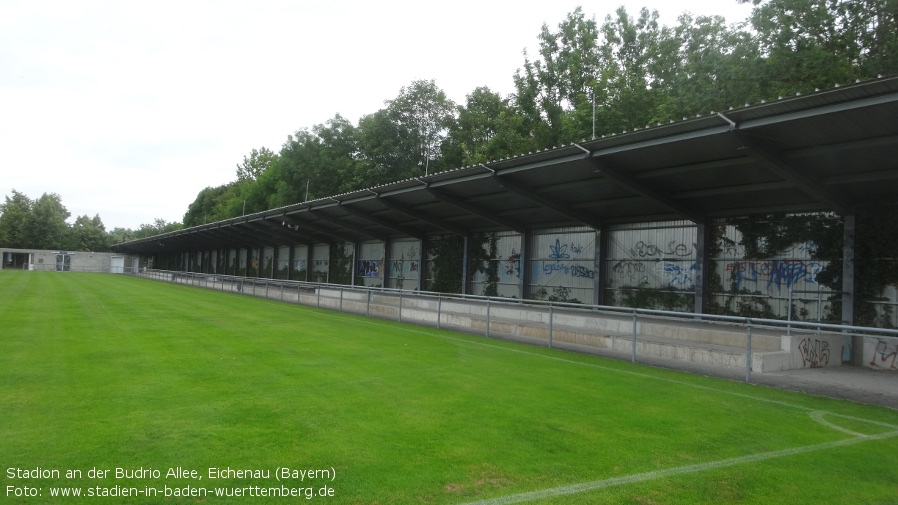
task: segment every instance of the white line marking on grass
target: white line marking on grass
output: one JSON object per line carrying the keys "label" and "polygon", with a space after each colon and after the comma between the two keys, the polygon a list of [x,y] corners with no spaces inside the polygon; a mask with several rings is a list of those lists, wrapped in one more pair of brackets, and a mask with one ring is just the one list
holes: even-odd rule
{"label": "white line marking on grass", "polygon": [[[807,453],[854,445],[865,441],[882,440],[898,436],[898,426],[867,419],[824,411],[816,411],[808,407],[787,402],[759,397],[633,371],[626,370],[508,347],[472,340],[480,337],[474,335],[469,339],[425,331],[406,326],[400,329],[406,332],[475,345],[566,363],[670,383],[674,384],[807,411],[812,419],[822,425],[854,437],[837,441],[744,456],[662,470],[569,485],[471,502],[461,505],[506,505],[572,494],[691,473],[722,468]],[[834,416],[891,429],[892,431],[871,435],[856,432],[826,420],[823,416]],[[365,320],[369,325],[396,328],[396,326]],[[333,314],[335,318],[350,319],[342,315]]]}
{"label": "white line marking on grass", "polygon": [[843,447],[871,440],[880,440],[898,436],[898,430],[875,435],[860,435],[854,438],[819,444],[750,455],[710,462],[624,476],[557,487],[465,503],[464,505],[507,505],[554,497],[581,493],[594,490],[619,486],[674,476],[729,467],[741,464],[757,462],[778,458]]}

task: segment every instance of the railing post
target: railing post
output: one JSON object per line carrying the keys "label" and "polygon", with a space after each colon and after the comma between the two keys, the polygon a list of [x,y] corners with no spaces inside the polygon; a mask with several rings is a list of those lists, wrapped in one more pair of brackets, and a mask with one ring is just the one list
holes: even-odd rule
{"label": "railing post", "polygon": [[370,317],[371,294],[371,288],[367,286],[366,293],[366,317]]}
{"label": "railing post", "polygon": [[634,309],[632,319],[632,332],[631,355],[631,362],[636,363],[637,345],[637,333],[638,317],[636,309]]}
{"label": "railing post", "polygon": [[554,311],[553,310],[554,307],[550,302],[549,307],[549,325],[548,344],[549,348],[553,348],[553,315]]}
{"label": "railing post", "polygon": [[486,309],[487,307],[486,316],[486,330],[485,328],[486,337],[490,337],[490,325],[491,309],[490,298],[487,298],[487,302]]}
{"label": "railing post", "polygon": [[745,381],[749,383],[751,378],[752,358],[751,350],[752,348],[751,342],[752,330],[752,323],[750,317],[746,324],[746,362]]}
{"label": "railing post", "polygon": [[441,315],[442,295],[438,293],[438,301],[437,322],[437,328],[440,329],[441,327]]}
{"label": "railing post", "polygon": [[344,289],[341,285],[340,291],[339,308],[340,313],[341,312],[343,312],[343,303],[344,293]]}

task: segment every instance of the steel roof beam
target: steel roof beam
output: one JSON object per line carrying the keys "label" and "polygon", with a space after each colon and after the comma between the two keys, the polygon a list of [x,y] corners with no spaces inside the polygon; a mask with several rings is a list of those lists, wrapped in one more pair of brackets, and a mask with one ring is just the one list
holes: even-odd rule
{"label": "steel roof beam", "polygon": [[[320,241],[326,243],[335,239],[343,241],[354,242],[355,238],[338,233],[331,229],[319,226],[288,214],[286,214],[281,217],[285,222],[290,224],[299,229],[304,229],[311,239]],[[312,235],[317,233],[317,237]]]}
{"label": "steel roof beam", "polygon": [[531,189],[510,179],[509,177],[496,174],[499,183],[507,189],[540,206],[558,213],[565,217],[596,229],[601,229],[601,222],[581,213],[572,210],[570,206],[560,203],[536,193]]}
{"label": "steel roof beam", "polygon": [[265,219],[260,222],[265,226],[268,227],[270,233],[277,236],[278,240],[285,240],[290,244],[277,244],[280,245],[292,245],[298,243],[309,245],[313,242],[307,237],[303,237],[298,234],[298,230],[294,229],[288,228],[284,220],[280,219],[276,222],[269,219]]}
{"label": "steel roof beam", "polygon": [[796,187],[816,200],[829,206],[835,211],[843,215],[848,207],[842,199],[818,183],[798,171],[774,151],[767,147],[762,145],[742,130],[736,129],[732,131],[748,150],[749,154],[762,164],[773,173]]}
{"label": "steel roof beam", "polygon": [[466,236],[467,232],[464,228],[455,226],[447,223],[443,220],[439,219],[420,211],[390,200],[381,195],[380,202],[389,209],[419,220],[436,227],[460,236]]}
{"label": "steel roof beam", "polygon": [[351,214],[359,218],[373,223],[384,228],[386,228],[400,234],[421,240],[425,237],[421,231],[386,220],[361,211],[352,207],[345,205],[341,207]]}
{"label": "steel roof beam", "polygon": [[636,180],[619,170],[613,167],[608,163],[598,158],[592,157],[588,159],[603,175],[614,181],[618,184],[644,197],[666,206],[677,213],[698,224],[703,224],[707,217],[701,212],[684,205],[670,197],[668,194],[663,194],[652,188]]}
{"label": "steel roof beam", "polygon": [[437,190],[428,187],[424,189],[438,199],[452,206],[509,229],[516,231],[520,233],[524,233],[525,227],[523,224],[515,220],[507,219],[499,217],[496,212],[469,203],[463,200],[453,196],[443,191]]}
{"label": "steel roof beam", "polygon": [[[316,217],[335,225],[349,229],[363,235],[386,242],[389,238],[387,236],[374,232],[367,228],[346,222],[336,217],[328,215],[326,212],[317,210],[310,210],[310,213]],[[357,242],[358,238],[354,238],[351,242]]]}

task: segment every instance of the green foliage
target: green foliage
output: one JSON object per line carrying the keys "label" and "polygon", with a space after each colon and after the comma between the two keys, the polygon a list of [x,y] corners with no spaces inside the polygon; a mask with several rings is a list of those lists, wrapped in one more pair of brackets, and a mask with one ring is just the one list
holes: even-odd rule
{"label": "green foliage", "polygon": [[570,292],[569,288],[563,286],[559,286],[552,288],[552,293],[550,296],[546,286],[542,286],[532,294],[532,298],[536,300],[545,300],[551,302],[574,303],[584,303],[579,299],[570,297]]}
{"label": "green foliage", "polygon": [[101,220],[99,215],[95,215],[92,219],[84,215],[78,217],[72,226],[71,231],[71,244],[69,248],[78,251],[107,251],[109,248],[109,237]]}
{"label": "green foliage", "polygon": [[511,157],[527,151],[529,143],[522,129],[523,122],[512,106],[510,99],[504,98],[484,87],[480,87],[467,96],[466,105],[458,107],[458,115],[449,127],[447,140],[443,143],[440,166],[451,169],[463,166],[468,166]]}
{"label": "green foliage", "polygon": [[[329,251],[329,269],[328,282],[332,284],[352,285],[353,256],[351,248],[352,246],[344,242],[336,242],[330,244]],[[346,249],[350,249],[349,253]]]}
{"label": "green foliage", "polygon": [[40,249],[67,249],[70,241],[68,225],[66,221],[71,215],[62,203],[61,198],[57,193],[50,194],[44,193],[41,197],[34,201],[31,207],[31,212],[27,217],[25,223],[24,238],[29,247]]}
{"label": "green foliage", "polygon": [[263,146],[261,149],[252,149],[249,157],[245,156],[242,163],[237,165],[237,181],[256,180],[277,160],[278,155]]}
{"label": "green foliage", "polygon": [[469,264],[474,267],[470,273],[472,277],[475,272],[484,274],[486,277],[482,294],[484,296],[498,296],[499,266],[497,259],[497,243],[498,241],[496,233],[481,233],[473,236],[470,241],[469,260]]}
{"label": "green foliage", "polygon": [[462,237],[455,235],[445,235],[428,240],[428,255],[434,258],[429,262],[433,277],[426,289],[430,291],[445,293],[461,293],[463,280],[464,242]]}
{"label": "green foliage", "polygon": [[33,202],[25,195],[13,189],[12,196],[6,196],[5,201],[0,207],[0,243],[7,247],[16,248],[26,248],[30,246],[26,236],[26,228],[32,209]]}
{"label": "green foliage", "polygon": [[688,312],[693,310],[695,299],[694,295],[676,291],[672,288],[647,288],[648,283],[644,282],[637,286],[625,286],[621,288],[618,303],[622,306],[626,307]]}
{"label": "green foliage", "polygon": [[894,256],[898,248],[898,205],[891,203],[866,205],[857,209],[855,247],[856,278],[855,319],[858,325],[884,326],[891,325],[889,313],[878,314],[874,302],[882,300],[883,292],[887,286],[898,286],[898,259]]}

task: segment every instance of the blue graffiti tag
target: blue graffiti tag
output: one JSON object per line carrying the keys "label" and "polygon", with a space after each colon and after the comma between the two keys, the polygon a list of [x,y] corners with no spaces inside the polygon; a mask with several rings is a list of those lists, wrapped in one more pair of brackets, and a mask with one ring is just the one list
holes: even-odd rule
{"label": "blue graffiti tag", "polygon": [[730,281],[739,289],[744,281],[757,282],[764,277],[768,278],[766,286],[768,289],[775,286],[778,290],[784,287],[789,288],[801,281],[811,284],[817,284],[816,276],[825,268],[822,264],[815,262],[807,262],[800,260],[771,260],[767,261],[758,261],[734,262],[727,265],[726,270],[730,272]]}
{"label": "blue graffiti tag", "polygon": [[569,273],[569,267],[561,263],[543,263],[543,272],[550,275],[556,272],[560,272]]}
{"label": "blue graffiti tag", "polygon": [[694,273],[696,269],[696,264],[692,263],[689,267],[684,268],[678,264],[669,262],[662,262],[657,267],[660,275],[665,278],[669,278],[668,287],[684,288],[689,289],[694,288]]}
{"label": "blue graffiti tag", "polygon": [[567,244],[561,244],[560,239],[556,239],[556,242],[554,246],[550,245],[551,255],[550,253],[549,258],[554,260],[569,259],[570,255],[566,253],[567,248]]}

